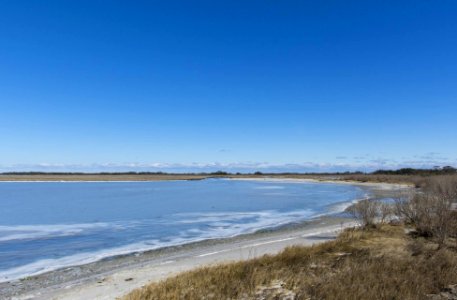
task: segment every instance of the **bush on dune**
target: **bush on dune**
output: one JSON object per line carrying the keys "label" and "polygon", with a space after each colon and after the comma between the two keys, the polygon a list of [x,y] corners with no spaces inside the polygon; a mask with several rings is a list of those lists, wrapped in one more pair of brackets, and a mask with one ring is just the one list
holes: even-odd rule
{"label": "bush on dune", "polygon": [[418,193],[404,195],[396,200],[396,209],[397,215],[408,223],[414,226],[418,234],[424,236],[436,238],[440,246],[444,245],[448,237],[456,237],[457,233],[457,211],[453,208],[457,202],[457,180],[456,176],[441,176],[428,179],[423,189]]}

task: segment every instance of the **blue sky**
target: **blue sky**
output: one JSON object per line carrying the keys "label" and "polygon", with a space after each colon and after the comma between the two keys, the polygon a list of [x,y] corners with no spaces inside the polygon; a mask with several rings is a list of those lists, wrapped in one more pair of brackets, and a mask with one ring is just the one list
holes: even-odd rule
{"label": "blue sky", "polygon": [[422,167],[457,163],[457,1],[100,1],[57,1],[0,1],[0,171],[21,170],[166,170],[178,171],[219,169],[236,170],[366,170],[407,166]]}

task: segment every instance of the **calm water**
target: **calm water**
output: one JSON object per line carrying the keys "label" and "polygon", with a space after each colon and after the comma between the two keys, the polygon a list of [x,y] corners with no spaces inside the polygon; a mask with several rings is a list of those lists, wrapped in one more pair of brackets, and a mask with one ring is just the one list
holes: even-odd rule
{"label": "calm water", "polygon": [[133,182],[0,182],[0,282],[63,267],[90,262],[114,255],[129,253],[211,238],[227,237],[307,219],[320,214],[338,211],[347,203],[365,196],[365,190],[349,185],[303,183],[279,181],[251,181],[212,179],[199,181]]}

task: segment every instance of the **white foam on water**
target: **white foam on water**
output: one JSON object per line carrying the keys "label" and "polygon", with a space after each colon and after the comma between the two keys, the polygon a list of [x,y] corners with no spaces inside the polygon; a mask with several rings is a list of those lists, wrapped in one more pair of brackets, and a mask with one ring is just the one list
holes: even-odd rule
{"label": "white foam on water", "polygon": [[0,282],[11,281],[26,277],[40,274],[62,268],[86,264],[94,262],[108,257],[153,249],[152,241],[148,242],[143,242],[110,249],[106,249],[94,252],[90,252],[71,255],[55,259],[43,259],[21,266],[2,271],[0,271]]}
{"label": "white foam on water", "polygon": [[354,204],[361,201],[366,200],[370,198],[370,196],[369,194],[365,194],[362,198],[355,199],[350,201],[343,202],[331,205],[329,211],[326,213],[321,215],[329,214],[332,214],[344,212],[345,210]]}
{"label": "white foam on water", "polygon": [[[290,212],[263,211],[257,212],[231,212],[179,214],[188,218],[181,221],[186,224],[199,223],[207,225],[204,229],[191,228],[185,229],[178,236],[166,241],[153,239],[113,248],[81,253],[53,259],[43,259],[24,265],[0,271],[0,282],[16,280],[25,277],[32,276],[67,267],[91,263],[106,258],[121,255],[147,251],[165,247],[173,246],[210,239],[234,237],[241,234],[252,233],[260,229],[274,227],[308,218],[314,213],[310,209]],[[56,232],[70,234],[86,229],[101,228],[111,228],[115,226],[121,226],[117,223],[96,223],[92,224],[57,225],[19,226],[1,226],[0,230],[13,232],[21,230],[36,231],[31,234],[35,238],[45,234],[50,236]],[[247,220],[250,222],[233,223]],[[142,224],[136,220],[135,224]]]}
{"label": "white foam on water", "polygon": [[121,229],[129,224],[115,223],[104,223],[100,222],[98,223],[65,224],[43,225],[22,225],[0,226],[0,242],[4,242],[18,240],[51,238],[72,236],[81,234],[88,231],[101,230],[109,228],[116,229]]}
{"label": "white foam on water", "polygon": [[285,187],[283,186],[272,185],[268,185],[266,186],[262,186],[254,187],[254,189],[263,190],[272,190],[285,189]]}
{"label": "white foam on water", "polygon": [[[185,224],[202,224],[206,225],[204,229],[198,228],[186,228],[176,236],[167,241],[155,239],[134,243],[118,247],[76,254],[54,259],[42,259],[22,266],[0,271],[0,282],[16,280],[21,278],[40,274],[62,268],[86,264],[98,261],[102,259],[115,256],[147,251],[165,247],[173,246],[210,239],[232,237],[242,234],[252,233],[261,229],[271,228],[304,220],[317,216],[312,210],[300,210],[286,212],[270,211],[244,212],[187,213],[173,215],[179,218],[178,223]],[[61,225],[38,225],[0,226],[0,232],[13,232],[14,234],[3,236],[1,241],[25,238],[27,235],[32,238],[39,238],[45,236],[79,234],[85,230],[103,229],[139,225],[144,223],[140,221],[119,223],[104,223]],[[335,206],[332,212],[343,211],[348,204]],[[145,220],[146,223],[155,224],[154,220]],[[26,231],[30,233],[16,233]]]}

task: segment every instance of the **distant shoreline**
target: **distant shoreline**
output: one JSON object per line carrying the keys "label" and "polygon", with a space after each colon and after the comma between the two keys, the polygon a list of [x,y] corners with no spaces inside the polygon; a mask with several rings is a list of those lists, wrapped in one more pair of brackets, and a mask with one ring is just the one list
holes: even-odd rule
{"label": "distant shoreline", "polygon": [[43,174],[29,175],[4,175],[0,175],[0,182],[118,182],[123,181],[127,182],[156,181],[181,180],[200,180],[215,177],[217,176],[201,175],[179,175],[175,174],[171,175],[150,175],[136,174],[132,175],[128,174],[111,175],[97,174],[71,175],[62,174],[54,175]]}
{"label": "distant shoreline", "polygon": [[344,184],[368,187],[376,187],[381,189],[406,188],[415,186],[410,182],[398,181],[394,180],[393,182],[385,181],[385,182],[373,180],[359,180],[347,179],[343,177],[339,177],[324,175],[255,175],[174,175],[125,175],[123,174],[117,175],[43,175],[0,175],[0,184],[3,183],[123,183],[146,182],[173,181],[196,181],[210,179],[230,179],[234,180],[277,181],[320,183],[340,184]]}

